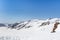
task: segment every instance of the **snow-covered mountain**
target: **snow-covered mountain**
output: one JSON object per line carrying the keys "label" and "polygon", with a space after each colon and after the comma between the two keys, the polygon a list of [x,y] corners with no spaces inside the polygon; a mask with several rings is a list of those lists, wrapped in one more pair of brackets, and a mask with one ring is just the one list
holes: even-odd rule
{"label": "snow-covered mountain", "polygon": [[19,30],[20,29],[25,28],[36,27],[34,26],[39,27],[44,26],[55,23],[55,22],[60,21],[60,19],[58,18],[52,18],[54,19],[48,18],[50,19],[42,20],[37,19],[25,21],[18,22],[20,23],[9,24],[7,25],[11,28],[14,28]]}
{"label": "snow-covered mountain", "polygon": [[49,19],[41,20],[42,19],[38,20],[40,19],[36,19],[25,21],[23,21],[18,23],[10,24],[6,24],[9,26],[6,27],[2,26],[4,27],[0,27],[0,40],[60,40],[60,26],[59,28],[60,24],[58,25],[58,28],[57,28],[55,33],[51,33],[52,30],[55,23],[55,22],[59,22],[60,23],[60,18],[47,18]]}

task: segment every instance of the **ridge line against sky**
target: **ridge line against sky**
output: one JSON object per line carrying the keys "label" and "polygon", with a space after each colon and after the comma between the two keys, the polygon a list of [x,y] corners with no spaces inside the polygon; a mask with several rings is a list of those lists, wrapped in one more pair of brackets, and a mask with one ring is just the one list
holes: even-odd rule
{"label": "ridge line against sky", "polygon": [[0,0],[0,22],[13,22],[25,20],[32,19],[38,18],[36,19],[49,18],[56,18],[54,17],[60,18],[60,14],[59,16],[60,12],[60,0]]}

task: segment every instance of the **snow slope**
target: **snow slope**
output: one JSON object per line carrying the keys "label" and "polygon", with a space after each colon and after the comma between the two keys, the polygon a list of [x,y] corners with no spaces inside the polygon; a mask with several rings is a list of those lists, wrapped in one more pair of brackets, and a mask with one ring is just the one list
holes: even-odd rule
{"label": "snow slope", "polygon": [[[34,20],[26,21],[19,24],[15,26],[14,27],[13,29],[7,27],[0,27],[0,40],[60,40],[60,25],[58,25],[58,28],[57,28],[55,33],[51,33],[52,29],[53,29],[54,23],[57,21],[57,22],[60,22],[60,19],[59,18],[47,19],[47,20],[38,20],[38,19],[34,19]],[[47,23],[49,21],[50,22],[49,25]],[[44,25],[40,26],[43,23],[44,23]],[[18,31],[17,29],[19,29]],[[24,24],[24,27],[23,27]],[[29,26],[31,26],[29,27]],[[17,28],[15,29],[15,28]],[[46,24],[46,25],[45,25]],[[21,25],[21,26],[20,25]],[[19,29],[20,28],[20,29]]]}

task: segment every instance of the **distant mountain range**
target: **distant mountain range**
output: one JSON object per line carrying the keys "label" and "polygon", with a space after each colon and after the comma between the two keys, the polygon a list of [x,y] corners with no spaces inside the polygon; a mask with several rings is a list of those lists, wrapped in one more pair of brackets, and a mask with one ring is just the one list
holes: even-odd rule
{"label": "distant mountain range", "polygon": [[0,23],[0,27],[5,27],[6,25],[2,23]]}
{"label": "distant mountain range", "polygon": [[48,25],[52,23],[59,22],[60,20],[60,18],[49,18],[45,20],[40,20],[42,19],[38,20],[40,19],[35,19],[26,21],[22,21],[18,23],[8,24],[0,23],[0,27],[6,27],[14,29],[12,28],[17,29],[19,29],[17,30],[24,28],[28,28],[32,27],[36,25],[38,27],[39,25],[39,27]]}

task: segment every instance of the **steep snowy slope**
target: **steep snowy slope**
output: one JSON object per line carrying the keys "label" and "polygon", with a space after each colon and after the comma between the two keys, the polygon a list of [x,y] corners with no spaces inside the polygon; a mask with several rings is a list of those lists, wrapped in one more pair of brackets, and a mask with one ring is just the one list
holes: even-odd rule
{"label": "steep snowy slope", "polygon": [[[60,19],[58,18],[52,18],[54,19],[41,20],[36,19],[32,20],[24,21],[26,22],[21,22],[14,26],[15,27],[12,26],[10,26],[14,28],[13,29],[6,27],[0,27],[0,40],[60,40],[60,23],[58,26],[58,28],[57,28],[55,33],[51,33],[52,30],[55,22],[60,22]],[[13,24],[12,23],[12,25],[13,25]],[[41,25],[42,25],[42,26],[41,27]],[[17,29],[18,29],[18,30],[17,31]]]}

